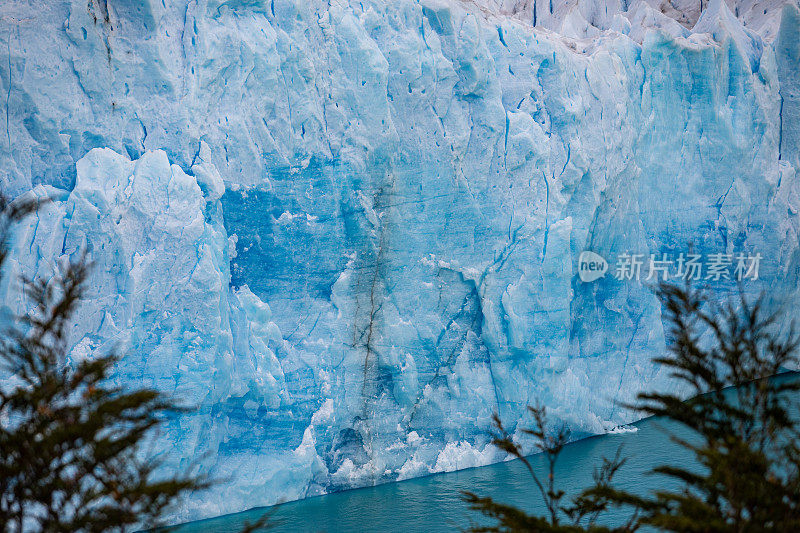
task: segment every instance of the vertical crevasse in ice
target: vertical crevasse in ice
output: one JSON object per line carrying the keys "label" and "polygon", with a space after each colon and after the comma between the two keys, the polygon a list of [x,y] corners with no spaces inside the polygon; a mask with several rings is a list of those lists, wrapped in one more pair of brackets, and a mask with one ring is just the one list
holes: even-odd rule
{"label": "vertical crevasse in ice", "polygon": [[[487,442],[491,413],[497,410],[512,428],[528,403],[540,399],[579,435],[604,431],[634,416],[614,406],[644,388],[673,386],[650,359],[666,347],[660,308],[646,283],[605,277],[589,284],[579,281],[577,258],[590,249],[613,263],[618,254],[761,253],[760,279],[743,285],[753,295],[764,289],[795,304],[799,299],[800,10],[795,2],[701,2],[515,0],[390,2],[210,1],[143,2],[63,1],[34,6],[13,0],[0,5],[0,172],[5,194],[50,196],[56,200],[17,229],[2,293],[4,319],[27,308],[10,275],[49,276],[56,262],[86,249],[96,266],[71,339],[74,359],[115,348],[125,354],[114,379],[161,388],[197,408],[168,422],[156,445],[172,468],[202,457],[200,469],[226,482],[187,501],[177,520],[206,516],[342,489],[483,464],[502,458]],[[736,283],[712,280],[712,289],[725,296]]]}

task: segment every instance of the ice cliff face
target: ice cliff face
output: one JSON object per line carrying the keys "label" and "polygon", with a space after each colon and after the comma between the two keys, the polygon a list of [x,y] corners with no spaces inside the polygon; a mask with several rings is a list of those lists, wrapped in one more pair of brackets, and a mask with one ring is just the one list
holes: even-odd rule
{"label": "ice cliff face", "polygon": [[[800,11],[793,2],[523,1],[319,2],[251,0],[8,2],[0,8],[0,176],[5,194],[50,196],[56,199],[17,231],[9,274],[50,276],[55,262],[86,248],[95,264],[89,290],[72,333],[73,358],[113,349],[125,352],[116,380],[159,387],[198,409],[168,422],[155,448],[173,469],[201,458],[199,467],[224,483],[187,501],[178,519],[198,518],[341,489],[483,464],[501,458],[486,441],[494,410],[513,428],[528,404],[541,399],[580,436],[630,421],[633,415],[614,406],[644,388],[670,385],[665,374],[649,362],[665,345],[660,306],[644,282],[607,277],[582,284],[576,272],[580,251],[592,250],[612,261],[619,253],[762,253],[760,278],[743,286],[754,294],[766,288],[792,305],[799,303]],[[4,316],[25,311],[26,302],[7,275],[1,288]],[[722,295],[735,285],[723,280],[709,284]]]}

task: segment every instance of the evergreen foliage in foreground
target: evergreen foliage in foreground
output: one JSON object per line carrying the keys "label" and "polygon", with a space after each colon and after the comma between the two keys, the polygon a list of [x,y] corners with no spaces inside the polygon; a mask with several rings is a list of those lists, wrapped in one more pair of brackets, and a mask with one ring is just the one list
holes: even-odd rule
{"label": "evergreen foliage in foreground", "polygon": [[[20,325],[4,333],[0,345],[0,372],[14,380],[0,390],[0,531],[32,531],[55,532],[128,530],[135,526],[156,524],[158,517],[183,493],[205,487],[207,483],[193,476],[155,477],[156,461],[140,459],[138,452],[143,442],[160,423],[164,415],[177,409],[170,399],[153,389],[124,390],[109,384],[107,380],[118,357],[110,355],[75,361],[67,361],[69,324],[83,292],[88,267],[84,258],[75,262],[62,264],[53,278],[47,281],[39,279],[25,282],[26,293],[35,308],[33,312],[19,319]],[[7,258],[6,244],[11,224],[38,208],[34,203],[8,205],[4,200],[0,206],[0,268]]]}
{"label": "evergreen foliage in foreground", "polygon": [[[659,416],[682,424],[691,438],[670,437],[693,453],[698,464],[694,466],[667,464],[654,469],[654,473],[678,480],[681,489],[653,491],[644,497],[613,488],[613,476],[624,463],[620,456],[605,461],[594,477],[594,484],[566,505],[563,492],[555,488],[555,463],[568,438],[566,430],[549,428],[543,407],[531,407],[536,427],[523,431],[536,437],[549,465],[548,480],[543,483],[496,417],[499,433],[494,444],[524,461],[547,506],[548,516],[532,516],[518,509],[466,491],[463,496],[471,508],[490,518],[493,525],[471,529],[477,531],[571,532],[576,531],[634,531],[645,525],[664,531],[691,532],[800,532],[800,434],[797,421],[791,417],[790,402],[796,402],[800,381],[766,379],[798,364],[797,351],[800,341],[793,330],[784,335],[778,334],[777,315],[765,313],[762,299],[751,305],[743,296],[737,304],[716,305],[701,290],[664,284],[658,291],[670,326],[670,353],[654,360],[672,370],[672,375],[687,386],[692,397],[685,401],[675,393],[641,393],[637,404],[629,407],[645,415]],[[629,521],[612,528],[598,525],[598,519],[613,506],[629,509]],[[729,385],[737,388],[723,392]]]}

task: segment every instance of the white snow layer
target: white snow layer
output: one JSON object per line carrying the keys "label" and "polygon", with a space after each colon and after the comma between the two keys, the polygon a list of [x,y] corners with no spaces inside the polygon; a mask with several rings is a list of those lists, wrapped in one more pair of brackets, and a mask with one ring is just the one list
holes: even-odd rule
{"label": "white snow layer", "polygon": [[[118,2],[5,0],[0,7],[0,177],[4,194],[49,196],[56,200],[18,228],[1,293],[5,318],[27,311],[14,276],[51,276],[56,262],[86,249],[95,267],[71,337],[73,359],[113,350],[125,354],[114,380],[159,388],[197,410],[170,420],[154,445],[171,469],[192,464],[223,483],[184,502],[174,521],[215,515],[331,491],[489,463],[504,458],[489,443],[490,415],[497,410],[512,430],[525,423],[524,406],[540,399],[579,436],[611,430],[636,418],[614,402],[631,401],[642,388],[675,386],[650,359],[666,348],[661,308],[646,283],[605,278],[588,285],[577,280],[577,256],[588,248],[613,262],[618,253],[761,253],[760,279],[743,285],[750,295],[765,289],[796,307],[799,297],[800,11],[794,2],[711,1],[361,1],[215,0]],[[723,280],[711,289],[730,295],[736,284]]]}

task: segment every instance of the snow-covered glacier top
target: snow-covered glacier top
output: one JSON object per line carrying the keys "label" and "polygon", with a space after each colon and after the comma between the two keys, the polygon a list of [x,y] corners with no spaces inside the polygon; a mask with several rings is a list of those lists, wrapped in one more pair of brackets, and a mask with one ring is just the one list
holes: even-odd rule
{"label": "snow-covered glacier top", "polygon": [[[736,287],[737,257],[761,257],[760,270],[741,284],[751,295],[766,289],[794,310],[799,302],[800,12],[796,1],[648,0],[433,0],[411,1],[193,0],[120,2],[107,0],[5,0],[0,7],[0,152],[0,186],[5,194],[50,196],[56,200],[17,229],[8,275],[51,276],[55,262],[87,248],[96,267],[70,339],[74,359],[113,349],[125,353],[115,380],[158,387],[198,409],[168,421],[155,446],[170,469],[200,460],[199,469],[225,482],[186,501],[176,520],[209,516],[345,488],[479,465],[503,458],[487,441],[493,411],[513,430],[528,404],[540,399],[578,435],[606,431],[636,416],[616,406],[646,388],[675,386],[650,359],[666,348],[660,306],[649,287],[648,262],[692,253],[731,261],[725,276],[702,278],[721,297]],[[578,258],[586,250],[608,261],[608,273],[592,282],[580,281]],[[3,316],[25,312],[27,303],[7,275],[0,289]],[[615,275],[617,258],[634,256],[643,261],[641,278]]]}
{"label": "snow-covered glacier top", "polygon": [[501,17],[510,17],[538,28],[545,28],[563,36],[576,38],[593,37],[607,30],[615,30],[625,34],[641,43],[644,35],[648,30],[659,29],[674,35],[686,36],[708,32],[707,24],[730,24],[729,29],[755,33],[768,42],[775,38],[781,18],[781,11],[788,2],[784,0],[624,0],[470,0],[485,14]]}

